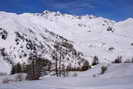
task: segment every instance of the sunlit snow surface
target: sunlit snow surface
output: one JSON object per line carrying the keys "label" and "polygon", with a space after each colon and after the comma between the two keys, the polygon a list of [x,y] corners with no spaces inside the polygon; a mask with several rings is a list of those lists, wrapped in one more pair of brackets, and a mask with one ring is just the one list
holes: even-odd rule
{"label": "sunlit snow surface", "polygon": [[[102,65],[99,65],[92,69],[85,72],[77,73],[79,75],[76,77],[68,77],[64,78],[48,77],[43,77],[43,79],[42,80],[32,81],[27,81],[15,83],[5,84],[0,84],[0,89],[132,89],[133,87],[133,74],[132,67],[133,69],[133,64],[110,64],[109,66],[108,64],[108,69],[105,74],[101,75],[99,75],[100,71],[100,66]],[[93,77],[91,76],[95,74],[98,76],[94,77]]]}
{"label": "sunlit snow surface", "polygon": [[[44,31],[44,29],[55,33],[71,41],[75,48],[83,53],[85,58],[90,62],[92,61],[93,56],[98,56],[99,59],[101,63],[110,62],[112,61],[119,56],[123,56],[122,61],[132,59],[133,55],[133,19],[131,18],[128,19],[124,21],[118,22],[113,21],[105,18],[92,16],[75,16],[53,12],[46,11],[43,13],[36,13],[38,14],[27,13],[18,15],[13,13],[0,12],[0,28],[4,28],[8,33],[8,36],[6,40],[0,39],[0,48],[4,48],[9,52],[14,55],[18,55],[20,53],[19,52],[20,46],[15,46],[16,50],[11,49],[10,46],[16,44],[15,41],[15,37],[14,32],[26,33],[29,39],[33,39],[38,38],[40,42],[44,41],[42,40],[39,34],[42,33],[50,39],[47,40],[54,40],[58,41],[58,39],[52,36],[51,36]],[[131,64],[122,64],[118,65],[109,65],[109,70],[103,75],[99,75],[94,78],[92,77],[95,73],[97,75],[100,71],[100,67],[98,66],[95,68],[86,72],[80,73],[79,73],[77,77],[60,78],[52,77],[44,77],[43,80],[35,81],[27,81],[18,83],[6,84],[0,84],[0,89],[133,89],[133,77],[132,73],[133,65]],[[10,73],[11,67],[12,66],[8,65],[0,56],[0,72],[5,72]],[[21,61],[26,61],[26,58],[19,60],[19,56],[18,56],[12,60],[16,62]],[[29,29],[29,28],[36,34],[32,34],[26,29]],[[107,31],[108,26],[112,28],[112,31]],[[51,48],[52,43],[47,41],[45,43],[50,45]],[[21,46],[22,45],[26,43],[21,42]],[[49,58],[49,55],[44,55],[48,58]],[[110,48],[114,48],[110,50],[109,51]],[[23,50],[26,51],[27,53],[27,50]],[[45,48],[48,49],[48,47]],[[65,62],[68,63],[68,61]]]}
{"label": "sunlit snow surface", "polygon": [[[34,14],[30,13],[26,13],[18,15],[13,13],[0,12],[0,27],[2,27],[6,29],[11,34],[15,31],[17,31],[30,34],[26,29],[29,28],[37,34],[43,32],[43,29],[46,29],[60,35],[69,40],[72,41],[76,49],[79,50],[84,53],[84,56],[90,61],[92,56],[98,56],[99,58],[102,62],[104,61],[109,62],[107,61],[113,60],[118,56],[123,56],[123,60],[130,59],[131,59],[133,55],[132,56],[133,50],[133,46],[131,45],[133,37],[133,29],[132,31],[133,25],[133,19],[131,18],[128,19],[124,21],[118,22],[113,21],[102,17],[96,17],[92,15],[80,16],[75,16],[67,14],[62,14],[58,12],[55,12],[45,11],[42,13],[38,13]],[[8,44],[14,44],[14,41],[11,40],[14,39],[14,35],[11,35],[10,36],[7,41],[1,41],[1,42],[0,46],[5,47],[5,45],[8,49]],[[113,31],[107,31],[107,27],[111,27]],[[114,49],[110,51],[111,50],[108,49],[113,47]],[[32,35],[28,36],[32,38]]]}

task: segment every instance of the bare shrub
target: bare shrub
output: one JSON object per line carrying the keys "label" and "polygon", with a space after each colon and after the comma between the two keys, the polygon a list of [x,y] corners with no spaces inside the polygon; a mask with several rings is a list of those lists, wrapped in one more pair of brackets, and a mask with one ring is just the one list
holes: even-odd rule
{"label": "bare shrub", "polygon": [[113,47],[108,48],[109,51],[112,51],[116,48]]}
{"label": "bare shrub", "polygon": [[122,56],[118,56],[112,63],[122,63]]}
{"label": "bare shrub", "polygon": [[101,69],[101,73],[99,74],[104,74],[107,70],[107,66],[102,66]]}
{"label": "bare shrub", "polygon": [[97,56],[94,56],[92,64],[92,66],[94,66],[98,64],[99,64],[99,60]]}

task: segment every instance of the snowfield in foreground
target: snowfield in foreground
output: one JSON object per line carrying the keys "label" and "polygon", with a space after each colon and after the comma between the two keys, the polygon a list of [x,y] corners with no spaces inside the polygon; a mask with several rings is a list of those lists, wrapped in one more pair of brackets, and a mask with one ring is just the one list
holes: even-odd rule
{"label": "snowfield in foreground", "polygon": [[[2,84],[0,85],[0,89],[133,89],[133,69],[133,64],[129,63],[124,63],[126,64],[109,64],[108,66],[108,70],[103,75],[99,75],[101,66],[102,65],[98,65],[94,68],[85,72],[77,73],[78,74],[77,77],[69,77],[63,78],[49,77],[45,77],[41,80],[35,81],[27,81],[15,83],[6,84]],[[94,73],[96,76],[97,77],[93,77]]]}

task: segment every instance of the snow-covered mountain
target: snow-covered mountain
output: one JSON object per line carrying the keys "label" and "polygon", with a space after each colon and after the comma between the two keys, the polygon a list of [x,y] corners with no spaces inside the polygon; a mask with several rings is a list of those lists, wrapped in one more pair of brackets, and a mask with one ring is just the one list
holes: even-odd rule
{"label": "snow-covered mountain", "polygon": [[[118,22],[113,21],[102,17],[97,17],[92,15],[80,16],[74,16],[66,14],[62,14],[58,12],[54,12],[44,11],[44,13],[38,14],[37,15],[41,17],[39,18],[43,18],[42,21],[36,21],[38,20],[37,18],[32,21],[36,24],[39,23],[39,25],[47,27],[51,31],[57,33],[66,38],[74,42],[76,49],[77,49],[84,53],[84,56],[90,61],[94,56],[98,56],[101,62],[108,62],[112,61],[118,57],[118,56],[122,56],[123,61],[127,59],[132,59],[132,50],[133,52],[132,43],[132,36],[133,30],[132,32],[133,19],[131,18],[128,19],[124,21]],[[46,20],[48,21],[43,21]]]}
{"label": "snow-covered mountain", "polygon": [[[102,17],[97,17],[92,15],[80,16],[75,16],[67,14],[63,14],[59,12],[55,12],[45,11],[42,13],[29,13],[19,14],[3,12],[0,12],[0,48],[1,50],[0,65],[5,66],[9,69],[11,65],[7,65],[7,63],[3,64],[5,57],[4,59],[3,53],[10,58],[5,58],[7,59],[12,59],[10,60],[12,61],[8,60],[8,64],[12,62],[14,63],[21,62],[27,62],[27,60],[30,55],[31,54],[35,53],[37,56],[48,59],[52,61],[53,61],[52,57],[53,53],[58,54],[56,55],[62,54],[63,56],[63,63],[67,66],[71,65],[75,67],[77,67],[82,66],[85,61],[85,59],[89,61],[90,62],[92,62],[93,57],[96,56],[99,58],[100,62],[110,62],[114,60],[119,56],[122,56],[123,61],[127,59],[131,60],[133,56],[132,54],[133,50],[133,43],[132,38],[133,38],[132,34],[133,32],[132,28],[133,24],[133,19],[131,18],[124,21],[118,22],[113,21]],[[9,72],[11,70],[8,70],[8,74]]]}

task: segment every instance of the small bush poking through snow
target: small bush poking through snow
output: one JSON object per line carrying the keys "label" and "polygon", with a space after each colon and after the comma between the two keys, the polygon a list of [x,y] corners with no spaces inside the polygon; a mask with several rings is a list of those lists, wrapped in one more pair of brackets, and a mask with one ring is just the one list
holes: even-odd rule
{"label": "small bush poking through snow", "polygon": [[101,69],[101,73],[99,74],[104,74],[107,70],[107,66],[102,66]]}
{"label": "small bush poking through snow", "polygon": [[113,47],[108,48],[109,51],[112,51],[116,48]]}
{"label": "small bush poking through snow", "polygon": [[132,46],[133,46],[133,43],[129,44]]}
{"label": "small bush poking through snow", "polygon": [[112,63],[122,63],[122,56],[118,56]]}

